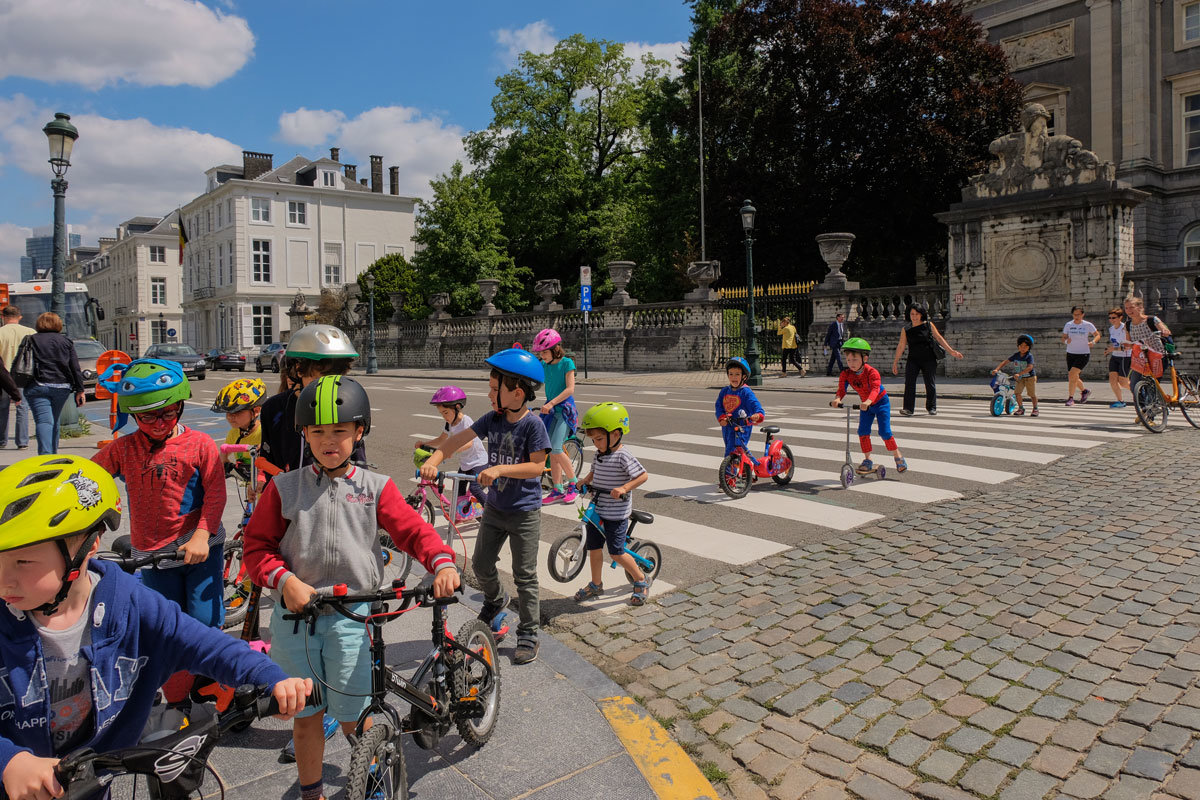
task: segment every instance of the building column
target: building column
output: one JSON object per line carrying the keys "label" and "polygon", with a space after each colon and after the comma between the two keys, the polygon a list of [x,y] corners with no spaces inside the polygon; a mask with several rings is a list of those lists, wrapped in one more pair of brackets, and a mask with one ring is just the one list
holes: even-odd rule
{"label": "building column", "polygon": [[1084,145],[1094,151],[1102,162],[1112,160],[1116,157],[1113,144],[1113,68],[1112,59],[1113,41],[1111,0],[1087,0],[1087,5],[1090,10],[1090,34],[1091,56],[1090,70],[1091,98],[1091,142]]}
{"label": "building column", "polygon": [[1151,149],[1150,101],[1152,88],[1150,84],[1150,23],[1149,0],[1122,0],[1121,7],[1122,22],[1121,29],[1121,91],[1122,147],[1120,167],[1138,167],[1152,164]]}

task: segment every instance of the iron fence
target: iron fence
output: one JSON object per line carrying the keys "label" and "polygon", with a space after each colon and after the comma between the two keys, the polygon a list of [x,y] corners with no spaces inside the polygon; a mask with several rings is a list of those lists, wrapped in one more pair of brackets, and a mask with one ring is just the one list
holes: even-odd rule
{"label": "iron fence", "polygon": [[[782,362],[782,339],[778,332],[780,321],[786,315],[797,330],[796,342],[802,365],[811,370],[806,339],[813,315],[811,293],[816,281],[776,284],[755,287],[755,303],[756,337],[762,370],[772,366],[779,367]],[[721,330],[717,340],[717,368],[721,367],[732,356],[744,356],[748,338],[749,291],[744,287],[733,287],[720,290]]]}

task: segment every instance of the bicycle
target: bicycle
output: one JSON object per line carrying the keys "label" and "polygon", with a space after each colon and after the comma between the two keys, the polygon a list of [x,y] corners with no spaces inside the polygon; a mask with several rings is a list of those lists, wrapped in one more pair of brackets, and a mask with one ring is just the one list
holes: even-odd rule
{"label": "bicycle", "polygon": [[992,377],[990,384],[994,394],[989,406],[990,414],[997,417],[1007,414],[1012,415],[1017,406],[1016,397],[1015,380],[1014,376],[1004,373],[997,373]]}
{"label": "bicycle", "polygon": [[[1196,376],[1178,372],[1174,363],[1179,354],[1171,344],[1167,345],[1168,353],[1159,353],[1151,349],[1143,342],[1135,342],[1132,348],[1131,371],[1135,371],[1143,376],[1136,384],[1133,394],[1133,401],[1138,421],[1151,433],[1162,433],[1166,427],[1169,409],[1178,408],[1187,422],[1195,428],[1200,428],[1200,380]],[[1171,395],[1167,395],[1159,381],[1167,368],[1171,374]]]}
{"label": "bicycle", "polygon": [[[739,445],[721,461],[718,473],[718,485],[731,499],[739,499],[747,495],[753,483],[760,478],[772,478],[776,484],[783,486],[789,483],[794,473],[794,461],[789,447],[781,440],[773,438],[780,430],[778,426],[768,425],[760,427],[765,435],[763,458],[755,462],[745,447]],[[723,415],[720,419],[740,431],[745,425],[738,425],[734,420],[744,422],[747,418],[743,411],[737,417]]]}
{"label": "bicycle", "polygon": [[[433,749],[454,724],[463,740],[478,748],[490,739],[498,719],[500,697],[499,662],[491,628],[477,619],[462,625],[456,637],[449,634],[445,607],[458,602],[458,597],[434,598],[431,587],[405,589],[402,581],[393,581],[391,587],[374,592],[351,595],[344,584],[335,586],[330,594],[315,594],[300,612],[284,614],[283,619],[294,621],[296,632],[303,621],[312,629],[322,609],[328,608],[369,628],[372,682],[369,704],[357,720],[345,793],[346,800],[408,798],[407,773],[400,736],[411,732],[417,745],[425,749]],[[386,664],[382,625],[417,607],[432,607],[432,649],[409,680]],[[410,704],[410,713],[403,718],[388,700],[389,693]],[[372,604],[369,614],[358,614],[348,607],[362,603]],[[400,607],[392,612],[386,603],[399,599]],[[374,724],[365,731],[364,724],[374,716]],[[337,690],[324,684],[326,691]]]}
{"label": "bicycle", "polygon": [[[547,558],[547,568],[553,578],[562,583],[570,582],[579,575],[587,561],[586,540],[586,523],[590,521],[603,531],[596,508],[596,498],[585,508],[579,508],[580,523],[575,529],[559,537],[550,547]],[[661,549],[653,542],[637,539],[633,534],[638,523],[649,524],[654,523],[654,515],[635,509],[631,512],[626,535],[625,552],[630,554],[646,576],[647,582],[652,582],[658,575],[662,562]],[[580,486],[581,495],[595,490],[591,487]],[[635,578],[626,570],[627,579],[632,583]],[[613,557],[609,568],[616,568],[617,562]]]}
{"label": "bicycle", "polygon": [[[563,444],[563,453],[568,457],[575,475],[578,477],[582,476],[584,443],[577,429],[570,434]],[[546,459],[542,476],[542,486],[544,490],[549,491],[553,489],[553,481],[551,475],[550,455]]]}
{"label": "bicycle", "polygon": [[[65,791],[62,800],[83,800],[106,795],[114,779],[127,775],[145,776],[151,800],[187,800],[199,790],[206,770],[215,777],[223,798],[224,784],[219,774],[208,765],[208,759],[220,739],[230,731],[244,730],[256,720],[279,713],[278,705],[264,687],[244,685],[234,691],[225,710],[200,709],[192,714],[185,728],[148,735],[139,745],[100,754],[89,748],[74,751],[63,757],[55,768],[56,778]],[[305,704],[322,703],[319,690],[315,686],[312,694]]]}

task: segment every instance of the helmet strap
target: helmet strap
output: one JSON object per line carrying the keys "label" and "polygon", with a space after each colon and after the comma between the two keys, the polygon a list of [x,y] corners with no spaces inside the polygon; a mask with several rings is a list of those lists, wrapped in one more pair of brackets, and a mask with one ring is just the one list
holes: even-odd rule
{"label": "helmet strap", "polygon": [[53,600],[35,608],[34,610],[47,616],[55,614],[59,607],[67,597],[73,584],[79,577],[81,573],[81,568],[92,546],[98,538],[102,526],[98,526],[91,529],[74,554],[70,552],[64,540],[60,538],[55,540],[66,564],[65,570],[59,590]]}
{"label": "helmet strap", "polygon": [[[618,431],[606,430],[605,449],[599,453],[602,456],[610,454],[616,446],[619,446],[624,435]],[[617,440],[615,444],[613,443],[612,438],[615,432],[617,436]]]}

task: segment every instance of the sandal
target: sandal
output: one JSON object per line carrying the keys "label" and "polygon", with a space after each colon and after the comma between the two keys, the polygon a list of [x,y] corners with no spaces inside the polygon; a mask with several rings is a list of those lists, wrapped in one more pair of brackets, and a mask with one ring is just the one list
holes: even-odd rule
{"label": "sandal", "polygon": [[1025,415],[1025,411],[1023,407],[1018,407],[1014,412],[1013,416],[1021,416]]}
{"label": "sandal", "polygon": [[578,602],[598,597],[603,594],[603,586],[589,581],[587,585],[576,592],[573,599]]}
{"label": "sandal", "polygon": [[649,581],[636,581],[632,584],[634,590],[629,601],[631,606],[640,606],[644,605],[649,592]]}

